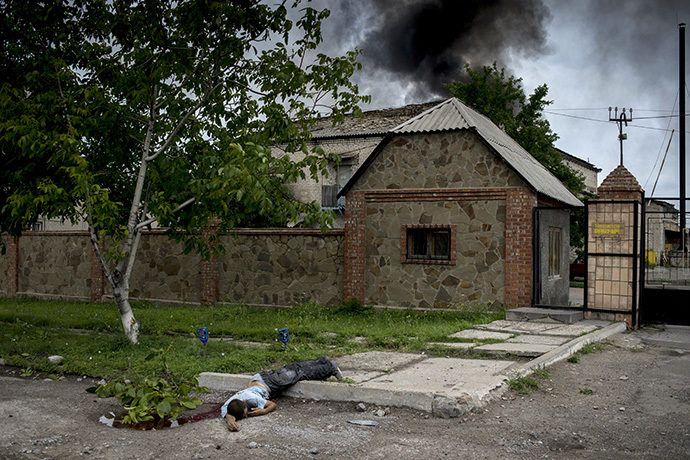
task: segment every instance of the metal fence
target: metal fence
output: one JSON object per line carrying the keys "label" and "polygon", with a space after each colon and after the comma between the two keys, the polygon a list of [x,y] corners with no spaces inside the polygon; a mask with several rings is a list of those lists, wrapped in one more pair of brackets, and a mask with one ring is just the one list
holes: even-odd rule
{"label": "metal fence", "polygon": [[645,217],[645,272],[644,277],[646,285],[673,285],[686,286],[690,285],[690,255],[688,251],[689,242],[688,229],[680,229],[679,211],[672,205],[662,201],[646,202]]}

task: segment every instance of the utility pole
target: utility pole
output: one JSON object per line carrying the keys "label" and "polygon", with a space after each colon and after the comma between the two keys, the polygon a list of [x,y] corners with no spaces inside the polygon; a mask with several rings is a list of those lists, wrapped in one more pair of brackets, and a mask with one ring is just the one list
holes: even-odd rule
{"label": "utility pole", "polygon": [[619,134],[618,138],[620,143],[620,165],[623,165],[623,141],[627,139],[627,133],[623,133],[623,124],[627,127],[628,121],[633,121],[633,110],[631,107],[629,110],[629,118],[626,114],[626,109],[623,107],[619,117],[618,111],[618,107],[615,107],[615,115],[612,117],[611,113],[613,108],[609,107],[609,121],[615,121],[619,129]]}
{"label": "utility pole", "polygon": [[679,151],[680,215],[681,249],[685,254],[686,204],[686,139],[685,126],[686,122],[685,113],[686,113],[685,82],[685,23],[679,23],[679,98],[680,102],[679,109]]}

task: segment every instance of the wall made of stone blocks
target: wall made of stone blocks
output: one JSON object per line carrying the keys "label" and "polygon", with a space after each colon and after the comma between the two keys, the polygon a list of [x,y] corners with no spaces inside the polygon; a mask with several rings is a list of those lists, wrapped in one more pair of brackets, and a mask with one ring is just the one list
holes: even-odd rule
{"label": "wall made of stone blocks", "polygon": [[[262,230],[237,230],[237,236],[225,235],[220,237],[225,248],[225,254],[204,263],[199,255],[192,253],[185,256],[182,244],[171,240],[161,232],[142,233],[140,244],[130,282],[130,298],[157,301],[212,304],[218,301],[232,303],[288,305],[311,300],[324,305],[342,304],[343,295],[343,230],[335,230],[325,234],[313,229],[282,229]],[[17,270],[12,269],[9,262],[16,247],[8,243],[8,254],[0,258],[0,279],[3,296],[21,295],[99,300],[112,298],[112,289],[108,283],[103,284],[101,267],[94,257],[89,235],[83,232],[73,233],[30,232],[19,237]],[[205,283],[210,290],[205,299],[201,296],[201,286]],[[18,288],[9,289],[11,279],[16,279]],[[208,273],[209,268],[216,273]]]}
{"label": "wall made of stone blocks", "polygon": [[229,303],[288,305],[309,301],[314,301],[323,305],[341,305],[343,297],[343,231],[334,231],[324,234],[316,230],[284,230],[242,230],[235,236],[230,235],[221,237],[221,243],[225,248],[225,254],[219,257],[219,270],[218,301]]}
{"label": "wall made of stone blocks", "polygon": [[[496,200],[488,201],[474,201],[369,203],[366,208],[367,223],[366,234],[366,301],[379,305],[418,307],[441,307],[471,303],[503,303],[505,296],[505,201]],[[403,263],[401,252],[402,239],[406,237],[402,232],[402,226],[409,224],[437,225],[444,226],[452,224],[456,240],[456,255],[454,264],[435,264]]]}
{"label": "wall made of stone blocks", "polygon": [[[201,281],[199,267],[202,258],[194,253],[185,255],[183,244],[175,242],[162,233],[151,232],[142,234],[138,251],[130,282],[130,297],[145,299],[182,302],[199,302]],[[112,295],[112,289],[106,281],[106,295]]]}
{"label": "wall made of stone blocks", "polygon": [[88,236],[81,233],[70,234],[62,233],[48,236],[44,233],[27,232],[19,238],[18,256],[17,293],[25,295],[40,295],[55,296],[89,300],[91,291],[91,244]]}
{"label": "wall made of stone blocks", "polygon": [[381,151],[376,159],[363,173],[353,190],[438,189],[516,187],[525,186],[521,179],[471,131],[459,131],[446,133],[434,133],[422,136],[418,135],[401,135],[396,137]]}

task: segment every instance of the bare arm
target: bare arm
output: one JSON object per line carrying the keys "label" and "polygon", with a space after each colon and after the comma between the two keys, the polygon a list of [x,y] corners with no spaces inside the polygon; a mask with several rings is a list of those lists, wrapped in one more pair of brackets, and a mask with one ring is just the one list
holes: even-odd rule
{"label": "bare arm", "polygon": [[235,417],[229,414],[226,414],[225,419],[226,420],[229,431],[231,431],[235,432],[239,431],[239,427],[236,421]]}
{"label": "bare arm", "polygon": [[271,401],[267,401],[263,409],[259,408],[253,408],[248,414],[248,416],[258,416],[267,414],[275,410],[277,407],[276,403],[275,403]]}

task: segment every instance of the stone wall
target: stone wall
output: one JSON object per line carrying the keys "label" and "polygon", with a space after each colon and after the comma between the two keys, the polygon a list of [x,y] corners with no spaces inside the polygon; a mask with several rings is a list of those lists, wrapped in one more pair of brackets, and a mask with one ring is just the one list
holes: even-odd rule
{"label": "stone wall", "polygon": [[[163,234],[157,233],[143,233],[141,239],[140,244],[130,283],[130,297],[155,300],[190,302],[198,302],[200,294],[200,280],[199,265],[202,257],[194,253],[184,254],[183,245],[172,240]],[[112,290],[106,281],[106,295],[112,295]]]}
{"label": "stone wall", "polygon": [[226,253],[219,258],[218,300],[222,302],[256,304],[287,305],[313,300],[323,305],[342,305],[343,293],[343,232],[334,230],[326,234],[312,230],[282,230],[278,231],[264,230],[243,230],[235,236],[224,236],[221,241],[226,248]]}
{"label": "stone wall", "polygon": [[30,232],[20,237],[19,242],[18,294],[29,295],[43,295],[82,299],[89,299],[91,290],[91,245],[88,236],[80,233],[70,234],[63,233],[49,236],[39,233]]}
{"label": "stone wall", "polygon": [[[367,205],[366,258],[366,300],[376,304],[394,306],[416,306],[420,307],[456,305],[469,302],[505,302],[505,201],[487,201],[436,202],[428,203],[372,203]],[[401,259],[402,225],[409,224],[444,225],[452,223],[456,232],[456,256],[454,265],[431,265],[404,263]]]}
{"label": "stone wall", "polygon": [[523,182],[506,164],[503,160],[489,150],[473,132],[465,130],[456,132],[397,136],[382,150],[376,159],[364,172],[352,190],[411,189],[443,189],[499,187],[515,187],[524,186]]}
{"label": "stone wall", "polygon": [[[343,286],[343,232],[336,230],[323,235],[319,230],[274,229],[270,230],[238,230],[236,238],[229,235],[220,237],[227,251],[216,259],[217,276],[210,276],[213,287],[212,303],[217,301],[233,303],[288,305],[310,300],[326,305],[342,304]],[[17,280],[17,294],[41,297],[57,297],[87,300],[96,300],[112,298],[112,290],[106,281],[104,292],[94,288],[101,280],[101,269],[93,257],[89,234],[82,232],[67,233],[28,232],[19,237],[19,254],[15,277],[7,255],[0,257],[0,295],[13,296],[15,292],[7,292],[10,278]],[[130,298],[169,302],[200,303],[203,278],[202,258],[194,253],[185,256],[182,245],[167,238],[163,233],[154,231],[142,234],[140,245],[130,283]]]}

